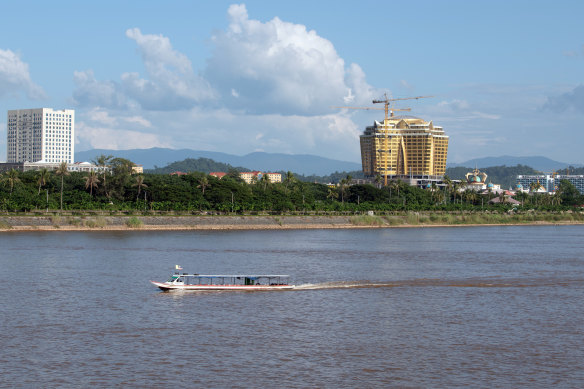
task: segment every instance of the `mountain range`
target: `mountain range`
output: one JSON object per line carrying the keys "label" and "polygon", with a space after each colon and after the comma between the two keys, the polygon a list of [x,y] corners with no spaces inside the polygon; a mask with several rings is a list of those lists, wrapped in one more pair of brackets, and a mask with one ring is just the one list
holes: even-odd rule
{"label": "mountain range", "polygon": [[75,161],[93,161],[101,154],[128,159],[137,164],[141,165],[146,169],[152,169],[158,167],[164,167],[172,163],[190,158],[194,159],[205,158],[235,166],[240,166],[251,170],[266,171],[291,171],[295,173],[306,175],[327,175],[336,171],[350,171],[361,170],[361,164],[357,163],[330,159],[314,155],[300,154],[293,155],[276,153],[256,152],[241,156],[234,155],[218,152],[184,149],[177,150],[165,148],[153,148],[149,149],[114,150],[98,149],[76,152]]}
{"label": "mountain range", "polygon": [[[214,161],[236,166],[244,167],[251,170],[268,171],[291,171],[298,174],[323,176],[336,172],[345,172],[360,171],[362,168],[360,163],[337,160],[306,154],[289,154],[256,152],[240,156],[218,152],[184,149],[153,148],[149,149],[114,150],[98,149],[76,152],[75,161],[93,161],[101,154],[128,159],[148,169],[163,167],[175,162],[187,159],[208,158]],[[526,157],[502,156],[500,157],[491,157],[479,158],[459,163],[448,163],[449,168],[462,166],[472,168],[483,168],[497,166],[513,166],[522,165],[531,167],[542,172],[551,172],[571,166],[576,167],[583,167],[583,164],[570,163],[555,161],[542,156]]]}
{"label": "mountain range", "polygon": [[497,166],[514,166],[521,165],[528,166],[536,170],[543,172],[551,172],[562,169],[565,169],[570,166],[575,167],[584,167],[584,164],[560,162],[552,160],[546,157],[540,156],[525,157],[507,156],[502,156],[498,157],[488,157],[472,159],[461,163],[448,163],[447,167],[462,167],[460,166],[475,168],[473,167],[482,168]]}

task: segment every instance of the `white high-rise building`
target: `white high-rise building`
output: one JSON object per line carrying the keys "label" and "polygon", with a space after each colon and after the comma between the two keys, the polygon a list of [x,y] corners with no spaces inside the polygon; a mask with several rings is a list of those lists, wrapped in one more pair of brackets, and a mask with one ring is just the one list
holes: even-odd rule
{"label": "white high-rise building", "polygon": [[38,162],[57,163],[61,162],[74,163],[75,110],[54,110],[50,108],[9,110],[7,125],[7,163],[32,162]]}

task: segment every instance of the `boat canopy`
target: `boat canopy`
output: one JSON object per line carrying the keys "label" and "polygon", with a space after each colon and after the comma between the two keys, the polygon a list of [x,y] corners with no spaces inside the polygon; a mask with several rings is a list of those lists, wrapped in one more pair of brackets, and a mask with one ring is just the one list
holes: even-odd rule
{"label": "boat canopy", "polygon": [[174,276],[194,277],[217,278],[278,278],[276,277],[284,278],[291,277],[288,275],[213,275],[195,274],[179,273],[175,273]]}

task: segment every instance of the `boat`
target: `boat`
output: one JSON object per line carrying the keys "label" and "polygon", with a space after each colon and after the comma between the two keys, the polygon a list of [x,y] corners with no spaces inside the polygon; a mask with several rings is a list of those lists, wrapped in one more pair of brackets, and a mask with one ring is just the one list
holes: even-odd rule
{"label": "boat", "polygon": [[289,284],[289,275],[215,275],[193,274],[175,272],[166,282],[149,281],[163,291],[180,290],[211,291],[218,290],[246,290],[250,291],[271,290],[283,290],[292,289],[296,286]]}

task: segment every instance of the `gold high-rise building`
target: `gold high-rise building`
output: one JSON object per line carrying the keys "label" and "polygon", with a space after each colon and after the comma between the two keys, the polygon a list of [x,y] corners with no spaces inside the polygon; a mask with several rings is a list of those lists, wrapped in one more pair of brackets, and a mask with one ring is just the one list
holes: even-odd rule
{"label": "gold high-rise building", "polygon": [[375,121],[374,125],[367,127],[360,139],[363,173],[370,177],[378,175],[382,176],[443,176],[445,172],[449,138],[441,127],[433,125],[432,121],[428,122],[418,118],[410,117],[395,117],[391,116],[382,123]]}

